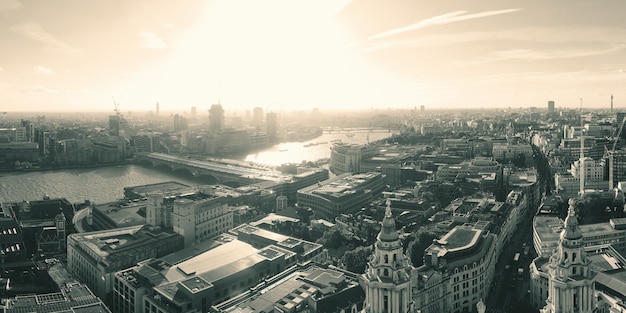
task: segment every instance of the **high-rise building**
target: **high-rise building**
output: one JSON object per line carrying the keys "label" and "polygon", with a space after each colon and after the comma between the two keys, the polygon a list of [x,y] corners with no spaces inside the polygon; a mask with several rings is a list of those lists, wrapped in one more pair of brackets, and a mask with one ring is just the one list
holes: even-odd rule
{"label": "high-rise building", "polygon": [[158,102],[156,104],[156,110],[155,112],[156,116],[159,116],[160,106]]}
{"label": "high-rise building", "polygon": [[110,115],[109,118],[109,131],[112,136],[119,136],[121,127],[121,120],[119,115]]}
{"label": "high-rise building", "polygon": [[387,199],[387,206],[385,215],[383,219],[380,233],[378,235],[373,254],[367,264],[366,272],[361,277],[362,285],[365,291],[365,297],[364,312],[373,313],[398,313],[411,311],[410,304],[412,303],[411,286],[411,272],[413,268],[408,257],[403,253],[403,249],[391,210],[391,201]]}
{"label": "high-rise building", "polygon": [[263,108],[259,107],[254,107],[253,110],[252,117],[253,121],[253,125],[259,130],[263,122]]}
{"label": "high-rise building", "polygon": [[423,112],[425,111],[425,106],[424,105],[420,105],[420,111]]}
{"label": "high-rise building", "polygon": [[197,112],[197,110],[196,106],[192,106],[191,109],[191,114],[192,116],[196,116]]}
{"label": "high-rise building", "polygon": [[209,112],[209,129],[214,132],[219,132],[223,129],[224,119],[224,111],[221,105],[222,104],[213,104],[210,109]]}
{"label": "high-rise building", "polygon": [[266,114],[266,132],[270,137],[275,136],[277,135],[278,131],[278,122],[277,113],[274,112],[270,112]]}
{"label": "high-rise building", "polygon": [[186,130],[187,128],[187,119],[182,116],[178,114],[175,114],[173,117],[173,130],[175,131],[179,131]]}
{"label": "high-rise building", "polygon": [[555,102],[553,101],[548,101],[548,113],[554,113],[555,111]]}
{"label": "high-rise building", "polygon": [[593,279],[595,274],[590,267],[591,260],[588,258],[584,249],[582,234],[578,226],[578,222],[574,209],[574,200],[570,198],[569,205],[568,215],[565,221],[564,228],[560,234],[559,244],[556,251],[549,260],[548,273],[549,277],[548,290],[548,296],[545,307],[539,311],[542,313],[570,312],[574,313],[595,312],[594,282]]}

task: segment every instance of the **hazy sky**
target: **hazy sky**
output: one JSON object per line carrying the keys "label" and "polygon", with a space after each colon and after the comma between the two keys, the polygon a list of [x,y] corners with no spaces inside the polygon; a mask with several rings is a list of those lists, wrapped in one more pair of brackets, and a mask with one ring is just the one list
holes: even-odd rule
{"label": "hazy sky", "polygon": [[403,0],[399,1],[367,0],[284,0],[214,1],[126,0],[0,0],[0,111],[49,110],[113,110],[112,96],[118,99],[122,110],[153,110],[157,101],[163,110],[188,110],[192,105],[203,111],[219,99],[226,110],[245,109],[260,106],[268,110],[347,108],[412,108],[424,105],[428,108],[465,107],[546,107],[547,100],[555,100],[557,106],[576,107],[581,97],[587,107],[609,107],[609,94],[615,94],[615,108],[626,107],[626,0],[549,0],[508,1],[504,0]]}

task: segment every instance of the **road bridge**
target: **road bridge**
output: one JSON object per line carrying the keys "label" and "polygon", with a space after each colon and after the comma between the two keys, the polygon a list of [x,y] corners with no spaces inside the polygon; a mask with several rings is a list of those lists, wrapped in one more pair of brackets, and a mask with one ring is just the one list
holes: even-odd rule
{"label": "road bridge", "polygon": [[145,164],[149,164],[154,167],[165,167],[174,172],[185,172],[196,177],[201,176],[212,176],[219,182],[226,185],[235,186],[239,186],[257,183],[267,181],[274,181],[278,182],[283,181],[290,180],[289,176],[280,173],[268,168],[247,167],[236,163],[242,163],[234,160],[226,160],[222,161],[218,160],[212,161],[196,160],[168,154],[160,153],[143,153],[135,155],[138,162]]}

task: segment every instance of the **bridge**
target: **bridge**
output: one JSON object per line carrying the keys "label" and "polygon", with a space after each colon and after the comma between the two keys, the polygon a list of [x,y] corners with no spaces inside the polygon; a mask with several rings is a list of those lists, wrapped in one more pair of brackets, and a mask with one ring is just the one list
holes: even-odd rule
{"label": "bridge", "polygon": [[269,169],[248,166],[244,166],[241,161],[229,160],[201,161],[162,153],[146,153],[144,154],[137,154],[136,158],[139,163],[148,164],[154,167],[165,167],[174,172],[182,172],[196,177],[203,176],[211,176],[221,183],[226,185],[235,186],[247,185],[267,181],[281,181],[290,180],[290,176],[282,174],[273,170]]}

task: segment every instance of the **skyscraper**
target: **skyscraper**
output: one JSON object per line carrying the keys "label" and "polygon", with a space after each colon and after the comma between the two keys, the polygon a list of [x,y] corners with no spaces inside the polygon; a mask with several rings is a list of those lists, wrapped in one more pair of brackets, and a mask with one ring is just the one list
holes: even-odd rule
{"label": "skyscraper", "polygon": [[158,102],[156,104],[156,110],[155,112],[156,116],[159,116],[160,106]]}
{"label": "skyscraper", "polygon": [[555,102],[553,101],[548,101],[548,113],[554,113],[555,111]]}
{"label": "skyscraper", "polygon": [[192,106],[191,109],[191,115],[195,117],[197,113],[197,111],[196,106]]}
{"label": "skyscraper", "polygon": [[275,136],[277,135],[278,129],[278,125],[277,114],[274,112],[270,112],[266,114],[266,132],[270,137]]}
{"label": "skyscraper", "polygon": [[260,129],[261,126],[263,121],[263,108],[259,107],[254,107],[253,110],[253,117],[252,115],[253,121],[253,125],[258,129]]}
{"label": "skyscraper", "polygon": [[222,130],[224,121],[224,111],[221,105],[222,104],[213,104],[210,109],[209,112],[209,129],[214,132],[218,132]]}

